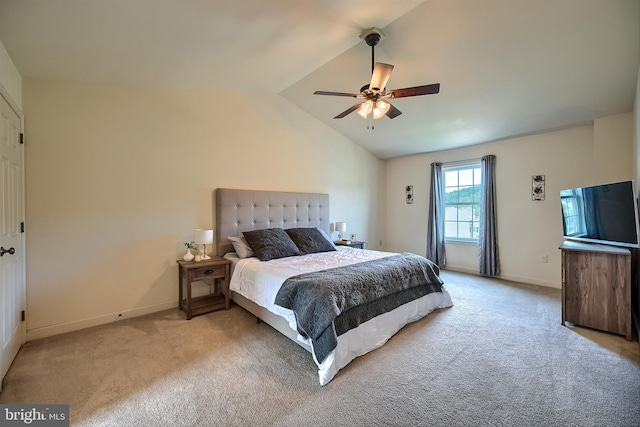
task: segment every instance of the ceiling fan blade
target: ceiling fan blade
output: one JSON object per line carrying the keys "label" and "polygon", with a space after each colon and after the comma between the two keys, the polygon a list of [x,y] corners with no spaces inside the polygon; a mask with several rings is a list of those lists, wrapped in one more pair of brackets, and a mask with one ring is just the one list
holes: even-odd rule
{"label": "ceiling fan blade", "polygon": [[348,93],[339,92],[319,91],[315,91],[314,94],[317,95],[339,96],[351,97],[355,97],[354,98],[358,96],[358,94]]}
{"label": "ceiling fan blade", "polygon": [[334,117],[334,119],[338,119],[342,118],[355,111],[359,109],[362,103],[358,103],[341,113]]}
{"label": "ceiling fan blade", "polygon": [[403,113],[391,104],[389,104],[389,110],[386,115],[388,117],[391,119],[392,119],[402,114]]}
{"label": "ceiling fan blade", "polygon": [[399,89],[395,89],[386,91],[386,96],[392,99],[396,98],[416,96],[435,94],[439,93],[440,84],[438,83],[426,85],[413,87]]}
{"label": "ceiling fan blade", "polygon": [[379,62],[375,64],[370,85],[370,89],[383,90],[393,70],[394,66],[392,65]]}

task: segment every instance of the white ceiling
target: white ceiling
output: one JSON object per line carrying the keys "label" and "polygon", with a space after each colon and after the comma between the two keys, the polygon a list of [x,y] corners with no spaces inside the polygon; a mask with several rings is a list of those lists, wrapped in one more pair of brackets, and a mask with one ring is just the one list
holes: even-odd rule
{"label": "white ceiling", "polygon": [[[278,93],[382,159],[486,142],[516,136],[588,123],[595,118],[632,111],[640,59],[640,0],[196,0],[0,0],[0,38],[22,76],[70,80],[184,87],[231,91]],[[440,82],[440,94],[392,100],[393,105],[403,112],[398,118],[375,120],[375,130],[367,130],[367,122],[355,113],[337,121],[331,118],[357,102],[351,98],[312,95],[315,90],[356,92],[371,79],[371,48],[359,39],[359,34],[372,27],[381,27],[386,36],[375,49],[376,60],[396,66],[386,87],[390,89]]]}

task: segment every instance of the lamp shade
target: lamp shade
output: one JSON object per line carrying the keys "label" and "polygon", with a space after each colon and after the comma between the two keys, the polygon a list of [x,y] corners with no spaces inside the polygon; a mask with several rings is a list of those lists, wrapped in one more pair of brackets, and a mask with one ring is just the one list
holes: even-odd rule
{"label": "lamp shade", "polygon": [[374,106],[374,102],[373,101],[369,99],[361,104],[359,110],[358,108],[358,113],[361,117],[366,118],[372,111]]}
{"label": "lamp shade", "polygon": [[380,100],[375,103],[375,105],[373,109],[373,117],[374,119],[378,119],[386,115],[389,110],[390,105],[387,101]]}
{"label": "lamp shade", "polygon": [[335,230],[339,232],[345,232],[347,228],[346,227],[346,222],[336,222],[335,225]]}
{"label": "lamp shade", "polygon": [[196,229],[195,234],[195,243],[198,244],[209,244],[213,243],[213,230],[211,229]]}

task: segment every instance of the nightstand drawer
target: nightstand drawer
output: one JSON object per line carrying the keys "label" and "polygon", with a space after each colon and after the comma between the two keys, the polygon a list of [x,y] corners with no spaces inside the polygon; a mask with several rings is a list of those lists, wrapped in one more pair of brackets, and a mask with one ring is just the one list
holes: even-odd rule
{"label": "nightstand drawer", "polygon": [[195,281],[207,279],[220,278],[225,277],[226,273],[226,269],[225,265],[220,265],[218,266],[212,266],[196,268],[191,270],[190,272],[192,280]]}

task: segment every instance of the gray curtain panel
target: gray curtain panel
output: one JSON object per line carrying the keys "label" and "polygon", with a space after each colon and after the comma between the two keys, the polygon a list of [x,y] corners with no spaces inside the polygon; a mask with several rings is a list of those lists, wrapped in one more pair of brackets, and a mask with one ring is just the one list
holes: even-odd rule
{"label": "gray curtain panel", "polygon": [[493,277],[499,276],[499,259],[497,235],[496,199],[495,186],[495,154],[482,157],[481,169],[482,179],[482,195],[480,228],[479,237],[480,242],[479,255],[479,271],[481,275]]}
{"label": "gray curtain panel", "polygon": [[426,257],[435,263],[440,267],[444,267],[446,259],[445,255],[444,236],[444,207],[441,163],[433,163],[431,165],[430,207],[429,205],[427,237],[427,246]]}

